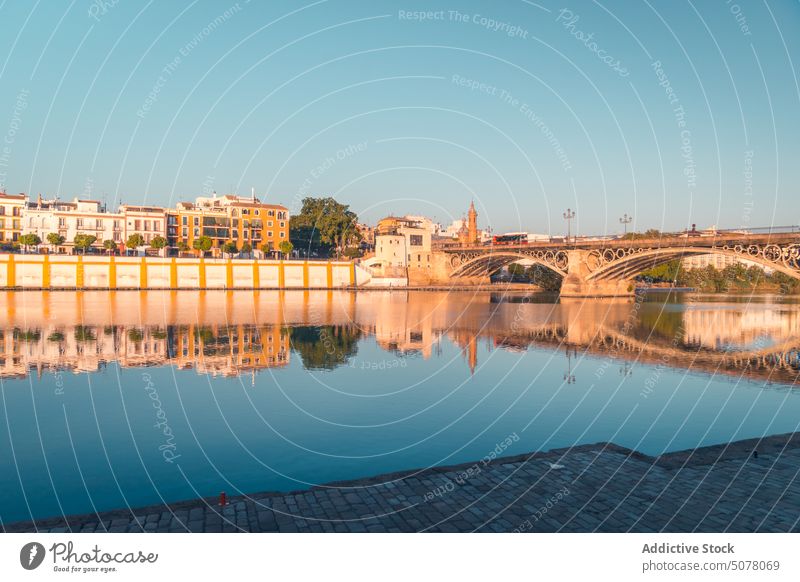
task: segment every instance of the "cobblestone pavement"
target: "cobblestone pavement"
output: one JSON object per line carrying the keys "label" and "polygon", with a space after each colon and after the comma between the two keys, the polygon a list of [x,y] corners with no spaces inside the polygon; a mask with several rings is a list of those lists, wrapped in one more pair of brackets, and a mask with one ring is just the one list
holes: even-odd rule
{"label": "cobblestone pavement", "polygon": [[290,493],[264,493],[231,498],[225,507],[219,507],[216,499],[201,499],[174,504],[7,525],[5,531],[94,532],[406,532],[429,531],[452,532],[482,531],[497,532],[526,531],[546,532],[703,531],[800,531],[800,432],[669,454],[653,458],[610,444],[589,445],[499,459],[486,465],[480,463],[405,472],[333,484]]}

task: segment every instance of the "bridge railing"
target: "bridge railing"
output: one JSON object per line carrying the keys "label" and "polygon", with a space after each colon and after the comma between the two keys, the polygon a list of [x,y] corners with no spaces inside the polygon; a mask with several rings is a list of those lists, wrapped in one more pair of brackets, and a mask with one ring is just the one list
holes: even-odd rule
{"label": "bridge railing", "polygon": [[688,240],[698,240],[719,239],[732,241],[763,240],[779,235],[795,235],[800,237],[800,226],[796,225],[783,226],[751,227],[744,229],[722,229],[688,230],[673,232],[659,232],[658,236],[644,236],[644,233],[631,233],[625,236],[614,235],[584,236],[573,236],[568,240],[564,237],[551,237],[547,240],[537,240],[511,244],[495,244],[492,240],[482,243],[466,244],[456,241],[433,241],[432,247],[437,250],[485,249],[490,248],[502,249],[512,247],[528,246],[562,248],[569,247],[639,246],[659,246],[667,242],[682,242]]}

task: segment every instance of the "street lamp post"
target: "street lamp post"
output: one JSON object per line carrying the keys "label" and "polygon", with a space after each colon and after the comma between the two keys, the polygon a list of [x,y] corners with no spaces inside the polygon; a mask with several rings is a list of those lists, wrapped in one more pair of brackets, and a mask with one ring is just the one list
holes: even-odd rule
{"label": "street lamp post", "polygon": [[623,216],[619,219],[620,223],[624,225],[624,236],[626,236],[627,232],[627,225],[632,221],[632,217],[628,216],[626,212]]}
{"label": "street lamp post", "polygon": [[571,220],[575,217],[576,213],[569,208],[563,213],[563,217],[567,220],[568,227],[567,238],[567,242],[569,243],[571,235]]}

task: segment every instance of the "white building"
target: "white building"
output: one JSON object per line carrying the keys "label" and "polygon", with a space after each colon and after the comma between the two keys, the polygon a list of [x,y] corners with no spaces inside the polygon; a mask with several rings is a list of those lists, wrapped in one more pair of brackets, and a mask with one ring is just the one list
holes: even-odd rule
{"label": "white building", "polygon": [[428,224],[419,222],[411,217],[388,217],[378,222],[375,246],[375,259],[383,267],[414,267],[424,269],[430,269],[432,232]]}
{"label": "white building", "polygon": [[719,270],[721,270],[729,266],[739,263],[747,267],[755,266],[763,270],[767,273],[771,273],[772,270],[752,261],[722,254],[701,254],[699,255],[691,255],[683,258],[681,262],[682,267],[687,270],[704,268],[710,266],[712,266]]}
{"label": "white building", "polygon": [[158,236],[166,238],[167,211],[164,207],[150,206],[128,205],[121,205],[119,211],[124,217],[123,238],[123,242],[127,240],[129,236],[136,233],[141,234],[147,246],[152,239]]}
{"label": "white building", "polygon": [[70,202],[55,200],[43,201],[40,196],[36,202],[29,202],[23,212],[22,223],[22,232],[37,234],[47,247],[47,234],[56,233],[64,237],[64,242],[55,252],[68,252],[74,248],[74,239],[77,234],[88,234],[97,237],[93,247],[102,248],[104,241],[111,240],[118,244],[123,243],[123,226],[124,218],[121,213],[108,213],[99,201],[74,199]]}

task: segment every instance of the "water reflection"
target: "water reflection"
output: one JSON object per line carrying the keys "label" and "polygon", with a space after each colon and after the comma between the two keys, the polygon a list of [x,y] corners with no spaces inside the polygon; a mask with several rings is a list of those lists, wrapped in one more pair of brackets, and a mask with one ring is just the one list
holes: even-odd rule
{"label": "water reflection", "polygon": [[287,365],[293,353],[307,370],[331,370],[347,364],[357,354],[360,342],[372,337],[383,350],[399,356],[418,355],[426,359],[436,355],[443,336],[461,348],[470,371],[477,369],[480,340],[497,349],[520,353],[537,346],[546,349],[564,346],[567,363],[564,382],[574,383],[573,361],[581,354],[598,354],[622,361],[620,374],[627,376],[633,361],[716,373],[725,372],[774,381],[793,382],[800,368],[798,353],[800,330],[800,304],[778,297],[736,299],[665,295],[620,299],[560,302],[548,295],[448,292],[256,292],[147,292],[25,293],[0,293],[0,377],[12,378],[51,371],[93,372],[115,361],[122,367],[169,365],[215,376],[234,376]]}

